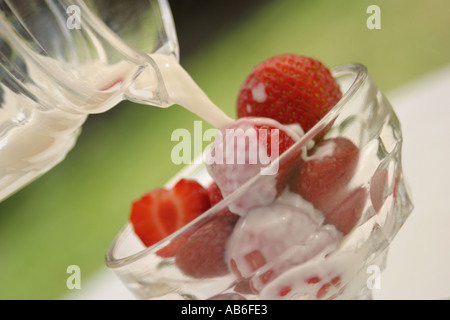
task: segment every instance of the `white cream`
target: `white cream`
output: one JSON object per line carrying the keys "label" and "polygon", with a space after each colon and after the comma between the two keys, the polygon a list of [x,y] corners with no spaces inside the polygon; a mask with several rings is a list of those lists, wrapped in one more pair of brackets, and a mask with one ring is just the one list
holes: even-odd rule
{"label": "white cream", "polygon": [[267,97],[267,95],[265,91],[265,87],[264,83],[259,83],[258,85],[253,88],[252,87],[251,93],[252,91],[252,98],[257,102],[262,103],[266,101]]}
{"label": "white cream", "polygon": [[173,56],[168,56],[160,54],[152,54],[150,56],[156,63],[162,75],[170,100],[173,104],[177,104],[196,114],[201,118],[211,124],[216,128],[220,129],[225,127],[233,122],[227,115],[210,100],[203,90],[201,90],[195,82]]}
{"label": "white cream", "polygon": [[[333,252],[337,247],[343,235],[333,226],[323,224],[324,216],[310,204],[299,196],[286,190],[279,198],[269,205],[252,209],[247,215],[239,220],[229,240],[226,254],[226,258],[232,270],[237,269],[240,275],[245,278],[250,277],[252,286],[256,291],[265,291],[265,297],[272,299],[280,298],[279,294],[280,286],[276,285],[278,277],[293,268],[304,263],[315,256],[324,256]],[[256,269],[249,261],[248,255],[256,251],[260,252],[266,261]],[[265,277],[266,274],[271,274],[268,284],[272,285],[275,289],[271,291],[263,288],[267,285]],[[291,279],[291,285],[295,285],[296,281]]]}
{"label": "white cream", "polygon": [[331,140],[317,148],[314,153],[310,156],[308,156],[306,152],[302,154],[303,158],[307,161],[314,160],[322,161],[325,157],[329,157],[333,156],[336,145],[337,144],[333,141]]}

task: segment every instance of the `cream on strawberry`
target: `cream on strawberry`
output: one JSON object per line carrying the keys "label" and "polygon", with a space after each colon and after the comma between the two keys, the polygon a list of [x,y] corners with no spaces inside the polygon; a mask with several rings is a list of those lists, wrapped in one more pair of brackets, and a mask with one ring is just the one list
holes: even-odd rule
{"label": "cream on strawberry", "polygon": [[332,225],[324,225],[324,216],[309,203],[305,201],[298,195],[286,190],[279,198],[269,205],[252,209],[245,217],[241,217],[235,227],[228,244],[226,255],[230,268],[239,278],[249,278],[252,289],[258,292],[285,271],[308,260],[313,257],[319,255],[323,256],[335,250],[343,235]]}
{"label": "cream on strawberry", "polygon": [[250,118],[238,119],[230,125],[219,131],[214,143],[207,154],[206,163],[208,172],[219,187],[224,197],[228,196],[237,190],[248,181],[260,174],[263,176],[259,182],[242,196],[230,205],[230,210],[237,214],[244,215],[252,208],[270,204],[285,187],[287,183],[286,178],[290,169],[295,167],[290,164],[288,169],[286,166],[278,166],[276,159],[296,142],[300,139],[298,132],[271,119],[265,118]]}

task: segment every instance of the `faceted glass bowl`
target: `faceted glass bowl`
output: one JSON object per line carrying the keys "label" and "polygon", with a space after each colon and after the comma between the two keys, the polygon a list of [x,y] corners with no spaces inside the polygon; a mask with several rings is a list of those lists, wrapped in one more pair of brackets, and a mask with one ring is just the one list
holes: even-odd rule
{"label": "faceted glass bowl", "polygon": [[[285,286],[289,286],[290,291],[277,297],[284,299],[365,299],[371,297],[371,289],[377,284],[372,272],[383,270],[389,245],[413,209],[403,178],[401,159],[402,136],[400,123],[388,101],[362,65],[354,64],[334,68],[331,73],[337,79],[344,96],[328,114],[288,150],[279,157],[277,165],[299,163],[291,160],[299,155],[314,138],[327,130],[325,138],[342,136],[351,140],[360,150],[359,161],[354,176],[347,187],[365,192],[362,215],[355,227],[342,238],[337,249],[330,254],[314,257],[303,263],[290,267],[257,292],[242,284],[258,274],[256,272],[247,279],[239,279],[231,272],[224,276],[198,279],[187,276],[177,268],[173,258],[161,258],[156,252],[193,229],[205,223],[232,203],[242,197],[259,183],[264,183],[265,176],[257,175],[219,203],[184,227],[151,247],[146,248],[134,233],[132,225],[127,223],[113,241],[106,255],[106,263],[137,298],[148,299],[274,299],[273,292],[281,292]],[[204,164],[188,166],[168,183],[168,188],[182,177],[197,180],[206,187],[212,182]]]}

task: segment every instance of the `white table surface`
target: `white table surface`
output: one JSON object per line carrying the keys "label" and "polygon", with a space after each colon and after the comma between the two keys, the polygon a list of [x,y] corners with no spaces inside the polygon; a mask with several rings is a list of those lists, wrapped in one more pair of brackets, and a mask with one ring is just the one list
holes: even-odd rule
{"label": "white table surface", "polygon": [[[408,182],[415,209],[394,240],[389,251],[386,270],[381,274],[380,289],[374,290],[373,295],[375,299],[401,300],[408,299],[450,299],[450,190],[446,186],[450,179],[450,65],[444,68],[417,80],[387,94],[402,124],[404,140],[403,151],[403,162],[404,174]],[[105,299],[109,300],[122,299],[135,299],[131,294],[111,271],[105,267],[89,279],[83,279],[81,289],[72,291],[61,299]]]}

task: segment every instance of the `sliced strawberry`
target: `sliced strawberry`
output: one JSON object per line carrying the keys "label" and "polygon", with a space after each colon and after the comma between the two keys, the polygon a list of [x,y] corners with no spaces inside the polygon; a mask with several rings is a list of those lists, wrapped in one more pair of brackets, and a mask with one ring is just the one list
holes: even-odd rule
{"label": "sliced strawberry", "polygon": [[192,180],[182,179],[171,189],[167,189],[159,188],[145,194],[138,200],[132,204],[130,219],[135,232],[141,240],[146,246],[150,246],[163,239],[171,234],[210,208],[210,203],[206,189],[197,182]]}
{"label": "sliced strawberry", "polygon": [[239,118],[252,116],[257,117],[267,117],[278,121],[283,124],[299,123],[305,132],[309,130],[341,99],[342,95],[338,84],[327,67],[315,59],[293,54],[283,54],[271,58],[263,62],[254,68],[243,84],[239,93],[237,103],[237,113]]}
{"label": "sliced strawberry", "polygon": [[211,277],[222,276],[230,272],[225,261],[225,252],[228,239],[231,234],[239,216],[232,214],[227,215],[218,215],[195,231],[186,241],[182,243],[175,256],[175,263],[182,272],[189,276],[196,278],[207,278]]}
{"label": "sliced strawberry", "polygon": [[[157,255],[158,255],[164,258],[174,257],[178,251],[180,247],[186,240],[189,237],[194,233],[196,229],[190,231],[176,239],[174,241],[163,248],[157,251]],[[221,201],[223,197],[219,188],[215,182],[212,182],[207,189],[207,193],[210,201],[211,207],[212,207]],[[238,216],[231,212],[226,208],[222,209],[217,215],[221,215],[233,217],[238,220]]]}

